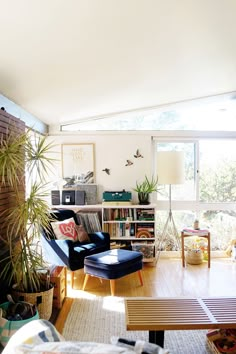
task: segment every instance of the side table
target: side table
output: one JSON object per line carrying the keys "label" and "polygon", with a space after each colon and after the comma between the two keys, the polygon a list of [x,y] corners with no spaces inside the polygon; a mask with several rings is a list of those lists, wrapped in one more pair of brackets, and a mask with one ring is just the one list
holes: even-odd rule
{"label": "side table", "polygon": [[52,271],[50,275],[50,282],[54,285],[53,302],[53,307],[61,309],[64,298],[67,296],[67,268],[63,266],[56,266]]}
{"label": "side table", "polygon": [[211,255],[210,236],[210,232],[207,230],[196,230],[192,231],[184,230],[181,232],[181,239],[182,257],[182,264],[184,268],[185,266],[185,257],[184,242],[186,237],[190,237],[195,236],[202,237],[207,239],[207,244],[208,262],[208,268],[210,268]]}

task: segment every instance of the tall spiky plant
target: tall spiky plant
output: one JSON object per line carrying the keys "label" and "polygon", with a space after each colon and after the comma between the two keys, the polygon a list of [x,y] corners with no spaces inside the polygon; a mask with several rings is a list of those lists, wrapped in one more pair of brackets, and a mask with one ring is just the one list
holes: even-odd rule
{"label": "tall spiky plant", "polygon": [[[9,197],[12,201],[10,207],[1,212],[1,216],[4,221],[3,227],[6,231],[6,241],[9,251],[9,255],[3,260],[4,266],[0,274],[8,282],[9,286],[15,283],[18,290],[26,292],[38,292],[43,290],[43,279],[39,271],[44,265],[41,255],[33,245],[39,237],[41,228],[48,228],[50,221],[49,212],[49,207],[46,200],[47,195],[45,179],[48,172],[53,163],[53,159],[48,156],[52,148],[52,144],[48,144],[45,136],[40,136],[32,135],[32,130],[26,132],[19,135],[13,131],[0,139],[0,168],[1,184],[4,186],[9,186],[11,191]],[[25,193],[25,184],[29,187],[28,193]]]}

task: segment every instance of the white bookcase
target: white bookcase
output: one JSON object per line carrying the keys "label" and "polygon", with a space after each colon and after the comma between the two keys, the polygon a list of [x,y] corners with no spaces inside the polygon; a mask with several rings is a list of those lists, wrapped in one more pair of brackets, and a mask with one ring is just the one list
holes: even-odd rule
{"label": "white bookcase", "polygon": [[155,206],[150,204],[148,205],[118,205],[114,204],[115,205],[109,204],[110,205],[102,204],[102,223],[103,231],[109,232],[111,241],[111,247],[116,248],[121,248],[123,247],[143,252],[145,262],[153,262],[155,258],[155,232],[156,234],[155,225]]}

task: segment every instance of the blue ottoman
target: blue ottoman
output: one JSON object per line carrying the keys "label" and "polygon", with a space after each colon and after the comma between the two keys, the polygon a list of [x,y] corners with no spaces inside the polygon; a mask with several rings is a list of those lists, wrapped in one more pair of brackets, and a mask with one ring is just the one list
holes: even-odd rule
{"label": "blue ottoman", "polygon": [[83,285],[83,291],[85,288],[87,283],[90,276],[93,276],[101,278],[110,280],[111,295],[114,296],[115,290],[115,280],[131,273],[138,272],[138,274],[141,285],[143,285],[141,270],[143,266],[143,254],[140,252],[118,249],[114,249],[85,257],[84,262],[84,267],[85,277]]}

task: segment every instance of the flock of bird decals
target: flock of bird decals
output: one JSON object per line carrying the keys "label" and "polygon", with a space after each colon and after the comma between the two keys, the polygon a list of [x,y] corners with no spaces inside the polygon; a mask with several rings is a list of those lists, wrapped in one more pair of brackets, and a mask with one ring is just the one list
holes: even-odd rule
{"label": "flock of bird decals", "polygon": [[[143,158],[143,156],[140,152],[139,149],[137,149],[135,154],[133,155],[135,159],[136,158]],[[127,159],[126,162],[125,166],[132,166],[133,164],[133,162],[131,160]],[[108,175],[110,175],[110,169],[108,168],[104,168],[102,171],[106,173]]]}

